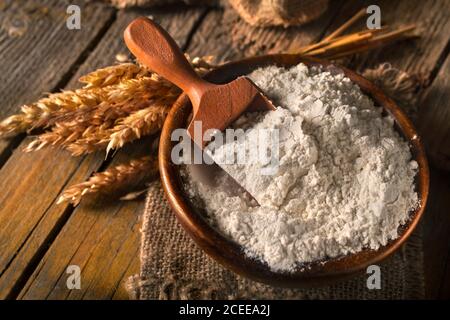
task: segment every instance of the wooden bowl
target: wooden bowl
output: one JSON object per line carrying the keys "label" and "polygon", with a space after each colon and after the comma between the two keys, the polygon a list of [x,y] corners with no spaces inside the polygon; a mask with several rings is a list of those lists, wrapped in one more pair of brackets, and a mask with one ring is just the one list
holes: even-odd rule
{"label": "wooden bowl", "polygon": [[177,128],[185,128],[192,109],[189,100],[186,95],[182,94],[174,104],[165,122],[160,139],[159,156],[159,167],[163,186],[168,200],[179,222],[197,244],[208,254],[224,266],[241,275],[257,281],[273,285],[289,287],[305,287],[326,284],[364,270],[370,265],[378,263],[396,251],[408,238],[416,226],[425,209],[429,188],[429,171],[426,156],[420,139],[411,122],[400,108],[378,88],[369,81],[352,71],[343,67],[337,67],[329,62],[304,58],[298,55],[280,54],[256,57],[228,63],[209,73],[205,78],[211,82],[220,83],[228,82],[241,75],[248,74],[257,68],[272,65],[290,67],[302,62],[308,66],[319,65],[328,68],[337,68],[343,71],[347,77],[360,86],[361,90],[375,101],[376,105],[384,108],[384,114],[391,114],[395,120],[395,128],[410,144],[414,160],[418,162],[419,170],[415,180],[416,190],[418,192],[420,205],[410,213],[410,219],[407,224],[399,228],[399,237],[377,250],[364,250],[358,253],[328,260],[324,263],[309,263],[307,268],[291,273],[285,273],[273,272],[263,263],[247,257],[243,253],[240,246],[227,238],[210,225],[199,211],[194,208],[184,191],[179,174],[179,167],[171,162],[171,151],[174,144],[170,138],[172,131]]}

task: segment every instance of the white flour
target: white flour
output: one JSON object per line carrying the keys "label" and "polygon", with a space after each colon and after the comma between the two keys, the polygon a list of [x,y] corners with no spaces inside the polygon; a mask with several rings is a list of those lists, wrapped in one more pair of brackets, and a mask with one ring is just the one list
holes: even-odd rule
{"label": "white flour", "polygon": [[[381,108],[375,108],[372,101],[360,91],[358,87],[342,74],[333,74],[300,64],[290,69],[267,67],[255,71],[248,76],[281,108],[263,115],[254,113],[240,118],[237,124],[246,128],[257,126],[280,128],[280,171],[274,176],[264,176],[252,174],[244,186],[254,193],[260,207],[226,174],[221,169],[189,166],[185,173],[186,189],[196,204],[205,209],[208,218],[217,229],[242,246],[246,254],[266,262],[273,271],[291,271],[304,263],[324,260],[360,251],[364,248],[376,249],[398,236],[397,228],[407,221],[410,210],[414,208],[418,199],[412,182],[417,171],[417,163],[411,160],[411,155],[408,145],[393,128],[392,118],[381,116]],[[244,181],[251,168],[242,171]]]}

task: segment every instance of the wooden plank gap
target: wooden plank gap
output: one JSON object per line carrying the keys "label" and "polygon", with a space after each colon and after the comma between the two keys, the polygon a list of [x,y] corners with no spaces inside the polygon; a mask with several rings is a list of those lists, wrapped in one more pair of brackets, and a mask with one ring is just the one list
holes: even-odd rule
{"label": "wooden plank gap", "polygon": [[[31,230],[30,232],[25,238],[22,242],[16,252],[20,252],[23,247],[29,239],[35,230],[39,225],[47,213],[55,204],[58,198],[55,198],[53,202],[51,202],[43,212],[43,213]],[[75,170],[70,173],[70,174],[68,178],[65,182],[60,188],[58,193],[56,194],[61,194],[61,193],[67,186],[67,185],[76,172],[76,170]],[[0,270],[0,277],[2,276],[4,272],[8,269],[11,264],[16,256],[17,255],[13,255],[3,270]],[[44,241],[41,246],[44,247],[48,245],[48,247],[52,244],[45,241]],[[58,228],[58,223],[56,224],[54,229],[58,232],[63,226],[62,224],[60,228]],[[80,162],[77,167],[81,167],[80,166],[82,162]],[[72,206],[72,211],[76,208]],[[64,214],[66,212],[67,208],[64,210]],[[38,250],[38,251],[41,250],[40,246]],[[69,207],[72,205],[66,205]]]}
{"label": "wooden plank gap", "polygon": [[[39,263],[44,256],[51,245],[55,240],[60,231],[69,219],[71,215],[75,208],[74,206],[70,205],[64,210],[64,212],[56,223],[55,226],[49,233],[42,244],[35,253],[30,260],[28,265],[25,268],[23,272],[6,297],[7,300],[12,300],[17,298],[21,291],[24,287],[28,280],[36,269],[38,267]],[[31,236],[32,232],[28,235]],[[24,245],[26,242],[24,240]]]}
{"label": "wooden plank gap", "polygon": [[[122,279],[123,279],[130,266],[133,262],[133,259],[129,259],[126,266],[117,278],[114,288],[109,299],[113,299],[112,298],[119,287]],[[116,260],[118,256],[122,253],[122,249],[128,244],[124,241],[116,251],[113,260]],[[137,214],[135,221],[130,226],[130,234],[132,234],[134,229],[136,225],[140,224],[140,218]],[[82,295],[81,299],[84,300],[86,296],[90,296],[93,294],[89,290],[85,290]],[[133,255],[131,256],[138,256],[135,254],[139,254],[140,250],[140,245],[137,245]],[[93,258],[93,254],[91,254],[83,267],[83,269],[89,265],[89,261]],[[93,279],[89,283],[88,288],[91,288],[91,284],[95,286],[95,284],[98,279]],[[123,207],[127,205],[125,200],[115,214],[121,211]],[[98,244],[92,249],[92,253],[98,248]],[[65,298],[67,299],[71,296],[69,291]]]}
{"label": "wooden plank gap", "polygon": [[52,92],[58,91],[63,89],[67,86],[82,64],[87,60],[89,56],[96,48],[100,43],[102,39],[109,29],[113,24],[117,18],[117,10],[115,10],[109,18],[80,54],[76,60],[72,64],[68,71],[65,73],[57,84],[52,90]]}
{"label": "wooden plank gap", "polygon": [[[30,260],[29,264],[25,268],[23,272],[6,297],[6,299],[16,299],[22,289],[38,266],[40,261],[44,256],[55,240],[61,229],[62,229],[69,219],[76,207],[70,204],[69,203],[47,236]],[[20,252],[22,248],[27,242],[32,235],[34,231],[39,225],[41,221],[45,216],[48,210],[55,204],[56,198],[54,202],[49,205],[42,216],[20,246],[17,252]],[[73,171],[70,175],[65,184],[61,188],[59,194],[64,190],[76,171]],[[0,277],[8,268],[14,260],[15,254],[0,274]]]}
{"label": "wooden plank gap", "polygon": [[[332,32],[336,30],[335,29],[334,27],[339,20],[339,18],[344,11],[343,6],[344,3],[341,1],[334,1],[327,10],[334,10],[335,6],[339,6],[339,9],[335,10],[335,12],[331,19],[329,20],[327,25],[323,30],[316,40],[316,42],[319,42],[323,40],[327,34]],[[354,12],[356,13],[355,14],[359,11],[358,10]],[[352,17],[348,17],[349,19]],[[363,7],[362,5],[361,8]]]}
{"label": "wooden plank gap", "polygon": [[7,138],[8,142],[8,146],[2,150],[0,150],[0,170],[13,153],[15,149],[19,146],[24,139],[25,139],[26,135],[25,133],[20,133],[20,134]]}
{"label": "wooden plank gap", "polygon": [[446,60],[450,53],[450,40],[449,38],[445,47],[437,60],[435,65],[431,71],[429,77],[424,85],[425,88],[430,87],[439,73]]}
{"label": "wooden plank gap", "polygon": [[[100,241],[95,243],[95,244],[91,249],[86,259],[81,267],[80,274],[84,274],[85,269],[89,264],[89,263],[93,257],[94,253],[100,244],[101,244]],[[121,208],[123,207],[124,203],[120,203],[120,204],[111,214],[111,219],[108,220],[107,225],[106,223],[103,230],[107,230],[113,222],[113,218],[117,215]],[[72,291],[67,291],[65,294],[65,298],[63,299],[67,300],[71,292]],[[46,297],[46,301],[50,296],[51,295],[53,290],[51,291],[50,291]],[[58,281],[54,283],[53,289],[58,285],[59,279]],[[95,224],[93,224],[90,229],[89,231],[91,231],[93,227],[94,229]],[[78,247],[79,248],[83,245],[82,241]],[[87,293],[85,292],[84,291],[83,296]],[[87,287],[89,288],[89,287],[90,282]],[[74,257],[75,254],[71,256]],[[117,256],[117,251],[116,254]]]}
{"label": "wooden plank gap", "polygon": [[[129,271],[129,270],[135,262],[135,260],[131,259],[130,259],[128,264],[126,268],[123,271],[117,282],[112,295],[111,298],[113,300],[118,291],[122,290],[121,285],[124,285],[123,280],[126,276]],[[141,249],[139,245],[134,252],[134,256],[139,256],[141,251]],[[83,297],[87,294],[85,293],[84,292]],[[140,263],[140,258],[139,261]]]}
{"label": "wooden plank gap", "polygon": [[185,42],[181,48],[183,52],[186,51],[190,44],[194,35],[200,27],[204,21],[206,17],[213,9],[211,8],[205,8],[205,9],[200,15],[198,19],[193,25],[186,38]]}

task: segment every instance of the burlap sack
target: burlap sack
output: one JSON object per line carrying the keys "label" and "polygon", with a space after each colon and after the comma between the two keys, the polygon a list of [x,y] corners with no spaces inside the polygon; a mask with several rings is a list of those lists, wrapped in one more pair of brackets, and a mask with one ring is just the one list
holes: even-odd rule
{"label": "burlap sack", "polygon": [[286,27],[294,25],[301,25],[309,22],[317,18],[323,13],[325,12],[328,6],[328,0],[229,0],[229,2],[232,6],[246,22],[254,26],[276,26],[280,25]]}
{"label": "burlap sack", "polygon": [[[228,0],[229,3],[246,22],[254,26],[276,26],[280,25],[286,27],[294,25],[302,25],[315,19],[325,12],[328,6],[328,0]],[[190,5],[217,5],[220,3],[226,5],[226,0],[135,0],[108,0],[114,5],[120,8],[139,6],[141,7],[169,5],[176,3],[182,3]]]}
{"label": "burlap sack", "polygon": [[[306,289],[282,289],[254,282],[239,276],[221,266],[206,255],[187,235],[178,223],[166,200],[159,181],[155,181],[150,187],[143,216],[140,273],[130,278],[127,287],[132,298],[139,299],[234,299],[238,298],[249,299],[416,299],[424,297],[423,255],[420,225],[400,251],[381,264],[381,290],[371,290],[367,288],[367,274],[361,274],[349,280],[339,282],[326,287]],[[409,107],[415,105],[418,81],[404,72],[393,68],[388,64],[382,64],[377,68],[365,71],[363,75],[375,82],[388,93],[415,119],[416,109]]]}

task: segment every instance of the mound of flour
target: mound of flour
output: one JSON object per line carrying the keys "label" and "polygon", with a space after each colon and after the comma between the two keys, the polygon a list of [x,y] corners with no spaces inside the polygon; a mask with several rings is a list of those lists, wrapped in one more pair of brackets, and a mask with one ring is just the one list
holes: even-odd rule
{"label": "mound of flour", "polygon": [[410,210],[416,206],[418,199],[413,184],[418,165],[412,158],[409,146],[393,128],[393,119],[381,116],[381,108],[375,108],[372,101],[360,91],[358,87],[342,74],[336,74],[300,64],[289,69],[272,66],[256,70],[249,76],[277,106],[277,110],[264,114],[253,113],[242,116],[236,124],[245,128],[277,126],[281,128],[290,128],[288,132],[280,131],[280,171],[269,180],[264,176],[253,178],[246,186],[256,192],[259,205],[222,170],[211,166],[187,166],[184,175],[187,190],[194,203],[203,208],[210,222],[219,230],[242,247],[247,255],[265,261],[273,271],[291,271],[305,263],[324,260],[360,251],[364,248],[376,249],[398,236],[397,228],[408,220]]}

